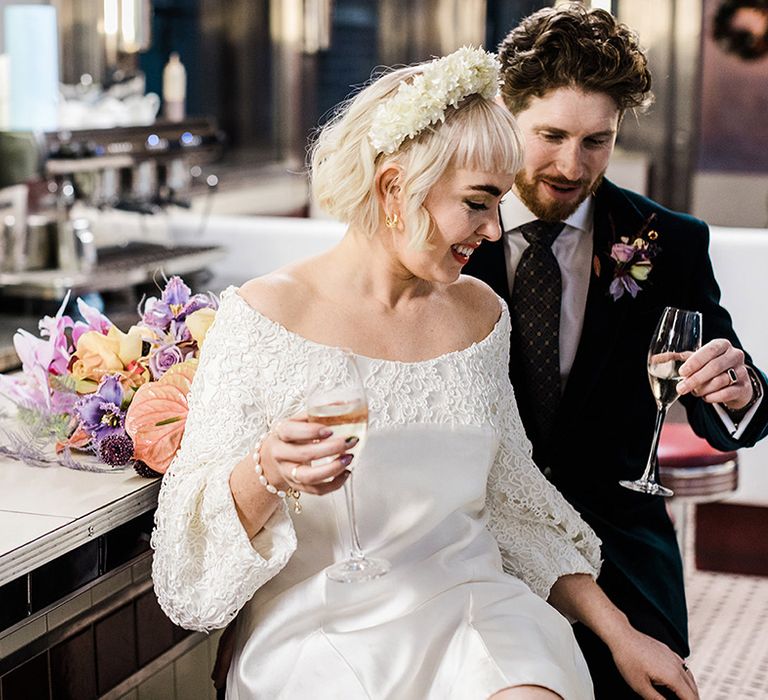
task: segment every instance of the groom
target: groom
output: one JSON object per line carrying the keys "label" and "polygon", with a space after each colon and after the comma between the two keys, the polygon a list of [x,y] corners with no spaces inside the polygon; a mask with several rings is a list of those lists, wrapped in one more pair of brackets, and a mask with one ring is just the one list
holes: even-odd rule
{"label": "groom", "polygon": [[[703,312],[704,346],[684,364],[678,390],[694,430],[722,450],[750,446],[768,432],[767,381],[741,350],[728,313],[722,306],[708,253],[708,228],[701,220],[667,210],[643,196],[621,189],[604,179],[624,111],[645,106],[651,101],[650,74],[635,35],[606,12],[574,5],[540,10],[513,29],[499,48],[503,74],[502,98],[516,118],[525,139],[525,164],[500,210],[504,237],[497,243],[481,245],[464,270],[488,282],[509,304],[513,324],[510,374],[537,463],[603,540],[604,563],[599,583],[637,628],[664,642],[684,658],[689,652],[681,559],[663,498],[630,491],[619,486],[619,479],[637,479],[643,471],[653,432],[655,409],[646,374],[647,348],[665,305]],[[591,669],[598,699],[636,698],[620,676],[605,645],[584,627],[577,625],[576,633]]]}

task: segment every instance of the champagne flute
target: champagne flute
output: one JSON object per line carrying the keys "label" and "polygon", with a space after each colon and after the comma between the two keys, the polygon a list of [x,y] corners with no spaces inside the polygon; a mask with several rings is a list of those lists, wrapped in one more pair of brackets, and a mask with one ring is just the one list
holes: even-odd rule
{"label": "champagne flute", "polygon": [[666,307],[658,324],[649,348],[648,359],[648,374],[652,392],[657,404],[657,413],[652,443],[645,470],[640,479],[635,481],[623,480],[619,482],[623,487],[648,494],[669,497],[674,495],[672,490],[661,485],[658,480],[658,464],[657,451],[662,426],[669,408],[678,397],[676,386],[683,379],[679,373],[680,366],[697,350],[701,347],[702,318],[699,312],[683,310],[671,307]]}
{"label": "champagne flute", "polygon": [[[334,434],[346,437],[358,437],[358,443],[347,451],[358,459],[365,442],[368,424],[368,405],[364,388],[354,355],[349,350],[322,346],[311,350],[308,358],[306,404],[309,420],[327,426]],[[366,557],[360,545],[357,529],[354,498],[353,479],[355,460],[350,464],[350,474],[343,486],[349,523],[350,537],[350,549],[348,558],[327,568],[325,573],[329,579],[344,583],[365,581],[380,577],[389,571],[390,565],[387,560]],[[331,462],[336,457],[330,457],[312,464]]]}

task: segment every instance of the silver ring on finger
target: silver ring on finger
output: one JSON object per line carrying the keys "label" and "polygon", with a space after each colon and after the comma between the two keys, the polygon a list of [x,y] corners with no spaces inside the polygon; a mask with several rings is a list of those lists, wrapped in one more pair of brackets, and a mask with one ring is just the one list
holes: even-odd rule
{"label": "silver ring on finger", "polygon": [[682,668],[685,673],[689,672],[689,668],[685,662],[682,663]]}
{"label": "silver ring on finger", "polygon": [[291,473],[291,480],[294,482],[298,484],[302,483],[300,479],[299,480],[297,475],[298,469],[298,465],[297,465],[292,468]]}
{"label": "silver ring on finger", "polygon": [[280,433],[281,426],[282,428],[283,421],[278,421],[272,428],[271,432],[276,436],[278,440],[283,441],[285,440],[283,438]]}
{"label": "silver ring on finger", "polygon": [[729,380],[729,386],[736,384],[739,380],[736,370],[732,367],[725,370]]}

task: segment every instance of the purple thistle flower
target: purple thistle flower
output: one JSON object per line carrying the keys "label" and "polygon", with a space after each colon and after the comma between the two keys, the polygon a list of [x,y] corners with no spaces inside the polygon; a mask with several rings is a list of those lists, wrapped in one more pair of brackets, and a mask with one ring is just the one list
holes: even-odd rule
{"label": "purple thistle flower", "polygon": [[122,410],[123,390],[119,380],[119,375],[109,375],[102,380],[97,391],[93,394],[84,397],[76,404],[76,411],[80,419],[83,429],[99,440],[110,434],[124,432],[125,411]]}
{"label": "purple thistle flower", "polygon": [[105,436],[98,441],[96,448],[97,456],[105,463],[114,467],[121,466],[129,462],[133,458],[134,450],[134,446],[130,437],[124,432],[115,432]]}

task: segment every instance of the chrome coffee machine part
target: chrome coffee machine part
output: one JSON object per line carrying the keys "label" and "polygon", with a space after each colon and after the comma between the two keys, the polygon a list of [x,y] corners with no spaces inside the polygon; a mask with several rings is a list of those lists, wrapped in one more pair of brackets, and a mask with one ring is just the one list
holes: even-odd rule
{"label": "chrome coffee machine part", "polygon": [[[0,294],[40,295],[51,299],[67,283],[96,291],[115,284],[115,279],[101,272],[97,240],[78,203],[100,210],[115,209],[151,215],[167,206],[189,206],[196,172],[220,155],[225,140],[212,119],[198,118],[178,123],[159,122],[150,126],[46,132],[0,132],[0,217],[12,217],[15,222],[3,231],[0,277]],[[172,245],[159,252],[166,270],[173,255]],[[216,187],[208,182],[208,192]]]}
{"label": "chrome coffee machine part", "polygon": [[225,139],[213,119],[199,118],[177,123],[159,122],[150,126],[37,133],[29,132],[0,132],[0,188],[41,180],[59,182],[66,177],[76,185],[78,197],[95,206],[104,206],[107,202],[118,208],[134,209],[137,203],[166,205],[168,199],[181,201],[188,197],[190,167],[213,161],[221,152]]}

